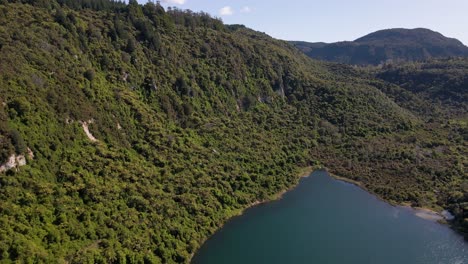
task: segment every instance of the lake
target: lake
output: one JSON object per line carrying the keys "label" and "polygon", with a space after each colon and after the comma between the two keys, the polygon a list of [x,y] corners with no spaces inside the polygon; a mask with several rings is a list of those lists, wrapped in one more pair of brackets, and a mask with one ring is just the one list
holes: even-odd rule
{"label": "lake", "polygon": [[352,264],[407,264],[468,264],[468,244],[447,226],[418,217],[410,208],[395,207],[384,202],[358,187],[332,178],[324,171],[316,171],[306,178],[301,179],[300,184],[293,190],[285,194],[282,199],[250,208],[242,215],[231,220],[204,244],[192,260],[192,264],[230,264],[266,263],[297,264],[301,263]]}

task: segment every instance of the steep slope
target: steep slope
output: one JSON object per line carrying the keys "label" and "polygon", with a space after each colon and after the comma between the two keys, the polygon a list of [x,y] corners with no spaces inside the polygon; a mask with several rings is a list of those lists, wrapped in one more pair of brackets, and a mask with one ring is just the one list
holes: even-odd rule
{"label": "steep slope", "polygon": [[[127,5],[105,1],[94,7],[82,1],[31,1],[35,5],[0,2],[0,126],[3,162],[14,153],[27,155],[27,165],[0,174],[0,258],[5,261],[91,263],[186,263],[200,244],[229,218],[257,201],[266,200],[297,183],[298,169],[312,165],[325,165],[333,172],[359,181],[371,191],[392,202],[407,202],[417,205],[444,208],[450,192],[460,192],[460,150],[450,148],[455,144],[444,129],[426,130],[423,120],[381,91],[387,84],[348,67],[312,61],[287,43],[239,26],[227,26],[203,13],[175,10],[165,11],[161,6],[150,3],[140,7],[134,0]],[[448,145],[441,155],[431,146]]]}
{"label": "steep slope", "polygon": [[309,56],[316,59],[350,64],[363,65],[377,65],[389,62],[412,61],[423,60],[431,58],[438,58],[468,56],[468,47],[464,46],[460,41],[452,38],[448,38],[437,32],[422,28],[415,29],[388,29],[375,32],[355,40],[328,44],[321,43],[291,42],[297,47]]}

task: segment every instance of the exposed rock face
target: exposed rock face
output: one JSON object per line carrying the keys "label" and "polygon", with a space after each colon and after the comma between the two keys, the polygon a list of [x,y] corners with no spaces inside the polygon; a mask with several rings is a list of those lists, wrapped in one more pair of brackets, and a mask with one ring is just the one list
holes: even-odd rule
{"label": "exposed rock face", "polygon": [[92,119],[86,122],[87,121],[80,121],[81,124],[85,133],[89,139],[93,142],[97,142],[98,140],[93,136],[89,130],[89,124],[93,123],[93,121]]}
{"label": "exposed rock face", "polygon": [[26,159],[24,155],[20,155],[16,157],[16,164],[18,167],[26,165]]}
{"label": "exposed rock face", "polygon": [[32,160],[33,158],[34,160],[34,155],[33,151],[29,148],[27,148],[28,157]]}
{"label": "exposed rock face", "polygon": [[10,168],[14,168],[16,164],[16,157],[17,156],[13,155],[11,156],[10,156],[7,162],[1,166],[0,167],[0,172],[6,171],[12,169]]}
{"label": "exposed rock face", "polygon": [[26,165],[26,159],[24,155],[16,155],[14,154],[9,157],[8,161],[0,166],[0,173],[3,172]]}

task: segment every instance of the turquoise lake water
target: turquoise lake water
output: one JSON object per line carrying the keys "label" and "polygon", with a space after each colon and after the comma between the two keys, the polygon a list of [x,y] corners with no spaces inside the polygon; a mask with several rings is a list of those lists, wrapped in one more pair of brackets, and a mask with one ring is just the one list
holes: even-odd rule
{"label": "turquoise lake water", "polygon": [[332,179],[325,171],[316,171],[307,178],[303,178],[297,187],[283,196],[280,200],[260,205],[247,210],[244,214],[231,220],[202,246],[193,259],[192,264],[247,264],[251,263],[286,264],[312,263],[325,264],[452,264],[468,264],[468,245],[463,238],[444,225],[417,217],[411,209],[391,206],[356,186]]}

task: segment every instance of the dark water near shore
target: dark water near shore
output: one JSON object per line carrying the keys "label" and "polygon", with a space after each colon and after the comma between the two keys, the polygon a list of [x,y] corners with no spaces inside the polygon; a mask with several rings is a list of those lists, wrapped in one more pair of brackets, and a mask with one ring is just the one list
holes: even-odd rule
{"label": "dark water near shore", "polygon": [[356,186],[332,179],[325,171],[317,171],[307,178],[302,179],[298,187],[284,195],[283,199],[251,208],[242,215],[231,220],[209,240],[202,247],[194,257],[192,264],[246,264],[250,263],[287,264],[311,263],[344,264],[407,264],[468,264],[468,244],[464,242],[462,237],[456,234],[446,226],[417,217],[411,209],[394,207],[380,200]]}

